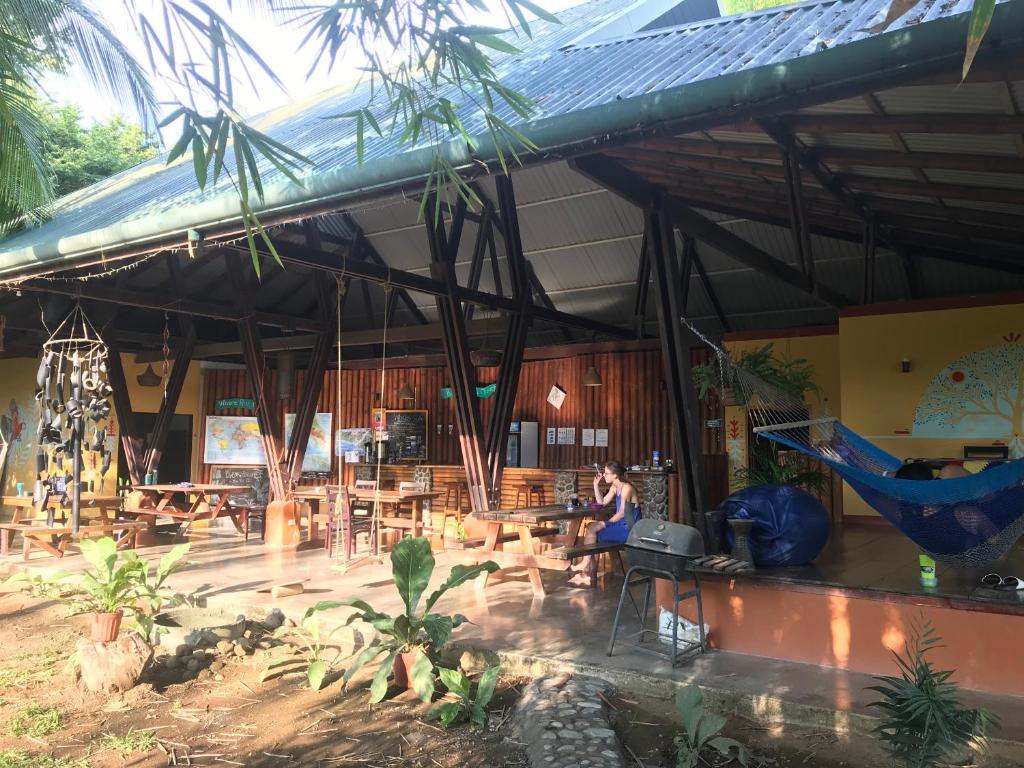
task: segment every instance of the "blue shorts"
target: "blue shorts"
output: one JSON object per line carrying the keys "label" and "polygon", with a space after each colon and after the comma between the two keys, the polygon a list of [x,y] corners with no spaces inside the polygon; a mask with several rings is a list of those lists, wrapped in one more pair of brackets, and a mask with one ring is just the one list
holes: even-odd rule
{"label": "blue shorts", "polygon": [[603,543],[616,543],[621,544],[625,542],[628,536],[630,527],[624,519],[614,522],[606,523],[604,528],[597,533],[597,541]]}

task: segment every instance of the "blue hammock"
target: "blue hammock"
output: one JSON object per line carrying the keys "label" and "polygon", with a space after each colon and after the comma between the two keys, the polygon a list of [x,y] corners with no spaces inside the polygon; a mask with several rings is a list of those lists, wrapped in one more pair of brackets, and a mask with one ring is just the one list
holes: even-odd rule
{"label": "blue hammock", "polygon": [[867,503],[935,559],[958,566],[980,566],[1003,557],[1024,533],[1024,459],[993,466],[972,476],[931,481],[904,480],[888,476],[904,463],[865,440],[836,421],[829,440],[810,444],[771,430],[760,431],[760,435],[826,463],[842,476]]}

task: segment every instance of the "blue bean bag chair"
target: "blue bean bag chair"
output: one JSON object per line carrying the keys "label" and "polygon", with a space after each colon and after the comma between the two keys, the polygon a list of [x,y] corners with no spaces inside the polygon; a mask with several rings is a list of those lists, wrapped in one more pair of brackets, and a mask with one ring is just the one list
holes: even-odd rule
{"label": "blue bean bag chair", "polygon": [[[828,540],[830,531],[829,513],[819,500],[804,490],[789,485],[767,485],[748,488],[734,494],[718,505],[728,519],[746,519],[755,521],[749,537],[749,544],[756,567],[766,567],[800,565],[811,562],[821,552]],[[728,526],[725,532],[730,549],[733,544],[733,532]]]}

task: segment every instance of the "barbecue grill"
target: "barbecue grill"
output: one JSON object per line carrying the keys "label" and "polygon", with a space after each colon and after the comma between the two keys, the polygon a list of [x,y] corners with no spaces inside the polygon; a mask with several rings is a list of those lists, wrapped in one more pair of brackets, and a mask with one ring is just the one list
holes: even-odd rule
{"label": "barbecue grill", "polygon": [[[691,560],[704,556],[704,543],[699,531],[690,526],[653,519],[640,519],[632,527],[623,548],[630,566],[626,574],[613,625],[607,655],[612,655],[625,598],[633,586],[646,585],[640,631],[630,636],[637,638],[636,646],[641,650],[664,655],[661,650],[643,644],[647,633],[653,633],[657,641],[658,631],[646,628],[654,579],[663,578],[671,581],[673,588],[673,628],[670,658],[674,668],[680,657],[694,651],[703,653],[706,647],[700,586],[698,574],[690,568]],[[680,601],[696,599],[700,642],[696,646],[686,647],[680,655],[678,632],[678,610]],[[681,594],[679,582],[692,577],[694,587]]]}

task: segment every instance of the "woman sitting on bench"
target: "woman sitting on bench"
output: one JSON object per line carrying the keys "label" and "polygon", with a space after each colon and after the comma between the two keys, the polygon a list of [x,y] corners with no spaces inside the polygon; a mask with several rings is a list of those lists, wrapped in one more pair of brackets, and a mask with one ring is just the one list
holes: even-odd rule
{"label": "woman sitting on bench", "polygon": [[[595,500],[604,505],[610,504],[614,499],[616,511],[606,522],[594,522],[587,526],[584,544],[594,544],[595,542],[621,544],[625,542],[632,524],[641,518],[636,489],[625,478],[626,472],[623,465],[615,461],[610,461],[605,464],[603,471],[595,476],[593,483]],[[597,568],[597,555],[587,555],[581,559],[580,563],[571,569],[577,573],[569,580],[572,585],[587,587],[593,586]],[[602,494],[599,486],[602,478],[609,484],[608,492]]]}

